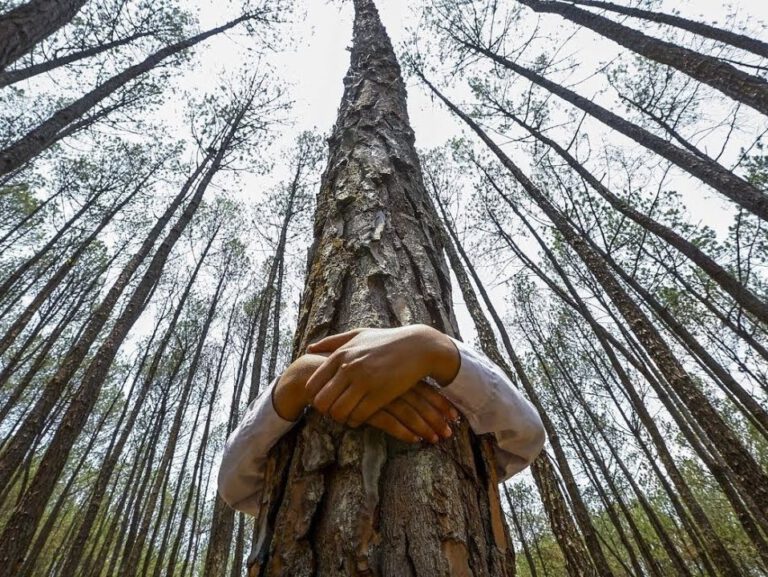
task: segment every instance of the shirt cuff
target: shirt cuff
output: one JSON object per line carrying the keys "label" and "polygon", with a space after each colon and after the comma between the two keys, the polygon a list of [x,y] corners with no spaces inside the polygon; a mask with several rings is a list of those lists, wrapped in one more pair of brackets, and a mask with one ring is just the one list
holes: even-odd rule
{"label": "shirt cuff", "polygon": [[492,402],[495,396],[490,388],[481,385],[488,379],[489,370],[493,374],[496,365],[491,365],[486,359],[475,354],[472,348],[449,336],[459,352],[460,366],[459,370],[451,383],[441,389],[441,393],[465,415],[481,415],[488,404]]}
{"label": "shirt cuff", "polygon": [[272,393],[277,381],[276,378],[271,385],[248,406],[241,421],[229,437],[226,444],[218,478],[219,491],[223,499],[231,506],[237,508],[238,503],[253,493],[253,487],[257,486],[263,473],[260,463],[279,439],[295,426],[297,422],[288,421],[280,416],[275,409],[272,400]]}

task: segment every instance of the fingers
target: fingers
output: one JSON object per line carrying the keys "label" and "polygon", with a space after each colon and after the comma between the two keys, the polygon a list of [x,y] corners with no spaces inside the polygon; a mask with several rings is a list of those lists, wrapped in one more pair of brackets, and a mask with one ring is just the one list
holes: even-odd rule
{"label": "fingers", "polygon": [[[328,412],[329,415],[336,421],[342,424],[347,424],[349,416],[364,396],[366,391],[363,387],[354,386],[350,384],[338,397],[333,403]],[[321,394],[324,392],[321,389]]]}
{"label": "fingers", "polygon": [[446,419],[433,405],[420,395],[409,390],[400,398],[414,409],[429,425],[432,431],[444,439],[448,438],[452,435],[452,431]]}
{"label": "fingers", "polygon": [[391,398],[382,398],[380,393],[374,392],[364,396],[354,409],[347,419],[347,424],[352,427],[357,427],[368,420],[372,415],[385,407],[390,405]]}
{"label": "fingers", "polygon": [[353,330],[326,337],[315,343],[308,345],[307,351],[315,354],[325,352],[331,353],[348,342],[360,332],[360,328]]}
{"label": "fingers", "polygon": [[412,432],[422,438],[432,443],[436,443],[440,440],[440,436],[432,427],[427,420],[420,415],[419,412],[401,398],[393,400],[385,409],[393,415]]}
{"label": "fingers", "polygon": [[415,434],[390,413],[386,409],[373,414],[367,423],[383,431],[393,437],[401,441],[408,443],[416,443],[420,441],[420,437]]}
{"label": "fingers", "polygon": [[313,373],[306,382],[305,387],[310,398],[314,398],[329,381],[336,374],[341,363],[341,358],[337,355],[331,355],[320,364],[320,365]]}
{"label": "fingers", "polygon": [[312,397],[312,405],[321,413],[326,414],[331,408],[336,401],[349,386],[350,384],[348,371],[345,370],[343,365],[328,381],[317,394]]}
{"label": "fingers", "polygon": [[460,417],[460,413],[448,399],[442,395],[432,386],[419,382],[411,391],[418,395],[431,404],[439,413],[443,415],[446,420],[455,421]]}

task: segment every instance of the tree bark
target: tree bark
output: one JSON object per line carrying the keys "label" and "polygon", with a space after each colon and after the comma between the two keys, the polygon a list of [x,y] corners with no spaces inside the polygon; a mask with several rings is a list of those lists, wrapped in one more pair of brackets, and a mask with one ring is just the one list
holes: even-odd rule
{"label": "tree bark", "polygon": [[745,104],[768,116],[768,82],[761,78],[747,73],[714,57],[702,54],[673,43],[664,41],[647,35],[597,14],[560,1],[517,0],[537,12],[555,13],[577,24],[588,28],[649,59],[674,68],[695,79],[716,89],[735,100]]}
{"label": "tree bark", "polygon": [[[262,529],[250,572],[254,576],[362,576],[366,575],[428,577],[442,575],[507,576],[514,575],[514,556],[503,518],[491,454],[486,441],[475,439],[464,424],[453,440],[438,447],[405,446],[366,426],[361,430],[345,429],[312,412],[295,434],[284,439],[271,456],[262,518],[256,521]],[[405,89],[393,49],[371,0],[356,0],[352,65],[345,81],[346,90],[330,145],[330,159],[322,181],[315,223],[315,240],[293,353],[297,354],[318,337],[360,326],[385,327],[425,322],[450,335],[458,333],[450,306],[450,283],[422,178],[407,115]],[[290,462],[287,477],[282,474],[284,462]]]}
{"label": "tree bark", "polygon": [[37,44],[71,21],[87,0],[31,0],[25,4],[19,6],[0,16],[0,71],[4,70],[8,65],[32,51]]}
{"label": "tree bark", "polygon": [[506,68],[526,78],[593,116],[603,123],[673,163],[759,217],[764,220],[768,220],[768,194],[728,170],[709,157],[701,157],[681,148],[627,120],[586,98],[488,49],[468,41],[457,39],[465,47],[486,56]]}
{"label": "tree bark", "polygon": [[723,43],[748,51],[768,59],[768,44],[758,39],[704,23],[692,20],[676,15],[646,10],[639,8],[619,5],[614,3],[596,0],[567,0],[571,3],[603,9],[628,16],[668,25]]}
{"label": "tree bark", "polygon": [[160,62],[193,46],[215,35],[230,29],[244,21],[251,19],[253,15],[244,15],[221,26],[209,30],[157,51],[140,63],[130,67],[107,80],[71,104],[57,111],[49,118],[15,142],[0,151],[0,176],[18,169],[66,135],[72,134],[66,128],[117,90],[133,80],[155,68]]}

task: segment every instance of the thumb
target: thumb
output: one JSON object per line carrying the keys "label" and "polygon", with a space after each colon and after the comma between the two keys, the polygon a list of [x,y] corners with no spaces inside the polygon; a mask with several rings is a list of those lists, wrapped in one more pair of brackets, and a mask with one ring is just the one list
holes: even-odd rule
{"label": "thumb", "polygon": [[354,330],[326,337],[315,343],[311,344],[307,347],[307,351],[313,353],[331,353],[348,342],[360,332],[359,328]]}

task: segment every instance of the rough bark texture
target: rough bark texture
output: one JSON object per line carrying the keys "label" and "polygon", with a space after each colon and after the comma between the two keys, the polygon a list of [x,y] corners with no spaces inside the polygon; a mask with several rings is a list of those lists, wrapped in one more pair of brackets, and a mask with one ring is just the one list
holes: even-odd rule
{"label": "rough bark texture", "polygon": [[70,21],[86,2],[86,0],[33,0],[0,16],[0,71],[19,58],[31,51],[37,43],[49,36]]}
{"label": "rough bark texture", "polygon": [[[451,441],[435,447],[406,446],[372,429],[348,430],[312,412],[298,431],[278,446],[270,461],[271,490],[266,490],[259,543],[252,558],[251,575],[318,576],[509,576],[514,574],[514,556],[501,511],[494,466],[487,442],[474,438],[464,424]],[[451,335],[458,333],[451,310],[450,285],[432,212],[426,196],[406,110],[406,93],[392,47],[371,0],[355,0],[356,16],[351,68],[345,81],[346,90],[330,145],[330,157],[319,195],[309,273],[295,343],[295,354],[318,337],[359,326],[392,326],[425,322]],[[287,478],[282,468],[289,461]]]}

